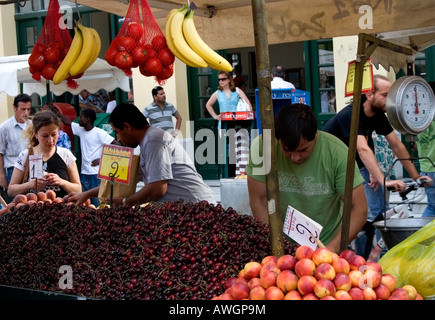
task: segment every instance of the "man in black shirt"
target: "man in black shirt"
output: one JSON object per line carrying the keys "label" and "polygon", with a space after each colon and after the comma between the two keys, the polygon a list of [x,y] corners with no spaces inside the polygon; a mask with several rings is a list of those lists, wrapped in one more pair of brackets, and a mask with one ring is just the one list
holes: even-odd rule
{"label": "man in black shirt", "polygon": [[[391,147],[395,155],[400,159],[409,159],[410,156],[405,146],[396,135],[385,114],[386,110],[386,99],[391,83],[385,76],[374,75],[374,92],[369,92],[362,96],[357,142],[357,151],[356,160],[361,173],[365,180],[364,187],[369,210],[368,211],[368,221],[372,222],[377,218],[379,214],[383,214],[384,209],[389,209],[388,203],[385,203],[384,188],[384,175],[378,164],[374,151],[374,144],[372,138],[372,133],[374,130],[378,134],[384,135]],[[349,146],[350,129],[351,125],[352,105],[348,105],[327,122],[323,130],[336,136]],[[403,166],[414,180],[421,177],[411,160],[400,160]],[[406,185],[402,180],[385,180],[385,187],[392,188],[398,192],[403,191]],[[363,247],[358,248],[365,239],[357,242],[357,254],[364,256],[368,256],[363,251]],[[432,181],[429,177],[423,176],[431,185]]]}

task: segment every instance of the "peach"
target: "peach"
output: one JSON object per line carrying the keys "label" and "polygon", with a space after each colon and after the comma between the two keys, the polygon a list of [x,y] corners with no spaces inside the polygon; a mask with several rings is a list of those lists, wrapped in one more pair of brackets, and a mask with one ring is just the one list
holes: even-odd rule
{"label": "peach", "polygon": [[314,289],[314,294],[319,298],[324,298],[322,297],[334,295],[336,290],[334,284],[331,280],[325,279],[319,279],[314,286],[313,291]]}
{"label": "peach", "polygon": [[333,252],[332,253],[332,262],[333,262],[340,258],[340,257],[337,253]]}
{"label": "peach", "polygon": [[360,280],[363,274],[358,270],[351,270],[348,275],[351,281],[352,285],[352,287],[355,287],[360,288]]}
{"label": "peach", "polygon": [[14,201],[13,201],[15,205],[16,205],[20,203],[27,203],[27,199],[26,195],[21,194],[17,194],[14,198]]}
{"label": "peach", "polygon": [[360,286],[362,285],[363,287],[366,286],[373,288],[376,288],[381,282],[382,277],[381,273],[378,272],[371,269],[367,269],[363,274],[362,278],[360,280]]}
{"label": "peach", "polygon": [[376,262],[372,261],[368,261],[366,264],[367,269],[371,269],[380,273],[381,275],[382,273],[382,268],[380,264]]}
{"label": "peach", "polygon": [[267,264],[262,266],[259,273],[259,277],[261,278],[262,274],[267,271],[271,271],[277,273],[275,274],[279,274],[281,272],[279,268],[278,268],[276,264]]}
{"label": "peach", "polygon": [[275,286],[270,286],[272,287],[267,288],[265,294],[265,300],[282,300],[284,299],[284,295],[283,291],[279,288]]}
{"label": "peach", "polygon": [[347,274],[343,273],[337,273],[335,278],[333,280],[335,286],[337,290],[342,290],[349,291],[352,287],[352,283],[350,278]]}
{"label": "peach", "polygon": [[365,265],[366,265],[366,261],[362,256],[358,255],[353,255],[355,256],[350,257],[348,261],[348,262],[350,266],[350,270],[360,270],[361,267]]}
{"label": "peach", "polygon": [[267,269],[260,277],[260,283],[262,287],[266,289],[270,287],[275,285],[278,274],[272,271],[268,270]]}
{"label": "peach", "polygon": [[376,292],[377,299],[383,300],[387,300],[390,296],[391,294],[387,286],[381,283],[376,287],[374,288],[375,294]]}
{"label": "peach", "polygon": [[51,190],[46,190],[46,193],[45,191],[47,199],[54,200],[56,198],[56,194],[55,191]]}
{"label": "peach", "polygon": [[270,255],[265,257],[264,257],[261,262],[262,267],[263,266],[266,265],[270,263],[276,265],[277,263],[278,258],[276,256]]}
{"label": "peach", "polygon": [[294,270],[294,267],[297,261],[295,257],[291,255],[282,255],[277,261],[277,266],[281,271],[286,270]]}
{"label": "peach", "polygon": [[404,288],[408,293],[408,299],[411,300],[415,300],[417,296],[417,291],[415,287],[409,284],[402,286],[403,290]]}
{"label": "peach", "polygon": [[320,299],[321,300],[338,300],[336,299],[332,296],[326,296]]}
{"label": "peach", "polygon": [[266,290],[260,285],[258,285],[250,289],[249,296],[250,300],[263,300],[267,299],[265,298]]}
{"label": "peach", "polygon": [[397,284],[397,280],[396,279],[393,275],[389,274],[383,274],[381,278],[381,283],[387,286],[390,292],[390,293],[395,289],[396,289]]}
{"label": "peach", "polygon": [[360,288],[356,287],[352,287],[348,292],[349,294],[352,298],[352,300],[364,300],[364,296],[363,292]]}
{"label": "peach", "polygon": [[353,256],[357,254],[352,250],[348,249],[349,250],[345,250],[341,252],[339,256],[342,258],[347,259],[345,260],[349,261],[349,259]]}
{"label": "peach", "polygon": [[253,278],[249,280],[247,284],[250,289],[254,288],[256,286],[261,285],[261,283],[260,278],[256,277],[257,278]]}
{"label": "peach", "polygon": [[63,203],[63,199],[60,197],[55,197],[57,198],[53,199],[53,203]]}
{"label": "peach", "polygon": [[218,296],[220,300],[234,300],[231,294],[228,293],[224,293]]}
{"label": "peach", "polygon": [[26,194],[27,201],[32,200],[36,201],[34,202],[38,201],[38,198],[36,194],[31,192],[30,192]]}
{"label": "peach", "polygon": [[261,268],[262,268],[261,264],[257,262],[253,261],[246,263],[243,270],[244,270],[244,277],[248,280],[259,276]]}
{"label": "peach", "polygon": [[44,192],[41,191],[37,193],[38,201],[40,201],[44,202],[47,198],[47,196],[45,192]]}
{"label": "peach", "polygon": [[295,257],[297,260],[301,260],[305,258],[310,260],[314,251],[311,247],[304,245],[302,245],[298,247],[295,252]]}
{"label": "peach", "polygon": [[335,270],[331,264],[327,263],[323,263],[319,265],[318,265],[316,269],[315,268],[314,276],[315,276],[317,280],[324,279],[332,280],[335,278],[336,274]]}
{"label": "peach", "polygon": [[302,300],[302,297],[298,290],[291,290],[293,291],[289,291],[284,297],[284,300]]}
{"label": "peach", "polygon": [[278,276],[276,280],[276,285],[285,293],[296,289],[297,287],[297,283],[299,279],[298,277],[293,271],[289,270],[283,270]]}
{"label": "peach", "polygon": [[231,295],[234,300],[240,300],[247,299],[249,296],[250,289],[249,288],[247,285],[241,282],[237,282],[235,283],[234,283],[230,290],[231,291]]}
{"label": "peach", "polygon": [[393,290],[393,291],[388,299],[389,300],[409,300],[409,295],[407,290],[403,288],[397,288]]}
{"label": "peach", "polygon": [[422,294],[421,296],[418,292],[415,300],[424,300],[422,296]]}
{"label": "peach", "polygon": [[334,296],[336,300],[353,300],[352,296],[350,295],[348,291],[344,290],[337,290]]}
{"label": "peach", "polygon": [[332,265],[336,273],[341,273],[348,274],[350,271],[350,266],[347,260],[339,257],[339,258],[332,262]]}
{"label": "peach", "polygon": [[298,290],[302,296],[307,295],[305,294],[313,293],[314,291],[314,287],[317,282],[317,279],[314,277],[310,275],[305,275],[301,277],[300,277],[298,281],[297,286]]}
{"label": "peach", "polygon": [[295,272],[299,278],[305,275],[313,275],[315,271],[316,267],[314,263],[311,259],[305,258],[303,258],[296,262],[295,267]]}
{"label": "peach", "polygon": [[332,264],[332,257],[333,259],[332,253],[329,249],[325,248],[317,248],[313,253],[311,258],[316,265],[317,266],[321,265],[319,264],[325,263]]}
{"label": "peach", "polygon": [[224,283],[224,288],[227,289],[231,287],[236,281],[237,283],[237,278],[235,277],[229,277]]}
{"label": "peach", "polygon": [[319,300],[319,299],[314,293],[310,293],[308,294],[303,296],[302,300]]}
{"label": "peach", "polygon": [[364,295],[364,300],[376,300],[377,298],[375,291],[370,287],[366,287],[362,289],[362,291]]}

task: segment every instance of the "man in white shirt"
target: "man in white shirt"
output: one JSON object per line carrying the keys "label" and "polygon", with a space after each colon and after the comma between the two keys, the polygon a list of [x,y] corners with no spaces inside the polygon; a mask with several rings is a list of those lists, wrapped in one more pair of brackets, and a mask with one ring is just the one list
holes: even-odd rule
{"label": "man in white shirt", "polygon": [[279,65],[275,65],[272,69],[272,74],[271,89],[295,89],[295,86],[290,82],[284,80],[285,76],[285,70],[283,66]]}

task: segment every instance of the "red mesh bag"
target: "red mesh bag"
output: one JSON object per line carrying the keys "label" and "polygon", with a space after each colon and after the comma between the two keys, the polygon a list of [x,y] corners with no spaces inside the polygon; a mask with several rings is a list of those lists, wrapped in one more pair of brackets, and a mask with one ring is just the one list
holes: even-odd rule
{"label": "red mesh bag", "polygon": [[146,52],[143,51],[143,37],[144,31],[140,16],[140,12],[138,0],[131,0],[129,6],[125,19],[116,37],[112,41],[108,49],[105,54],[105,59],[110,65],[115,66],[124,71],[127,76],[131,76],[131,69],[139,66],[140,62],[143,62],[146,56]]}
{"label": "red mesh bag", "polygon": [[38,81],[41,81],[41,76],[48,80],[52,80],[57,69],[62,62],[71,45],[72,39],[62,17],[58,0],[50,0],[46,18],[41,32],[28,60],[30,73],[32,74],[32,78]]}
{"label": "red mesh bag", "polygon": [[139,65],[139,69],[142,74],[146,76],[154,76],[159,85],[163,85],[173,74],[173,65],[175,57],[168,47],[167,45],[165,36],[159,27],[152,12],[147,0],[141,0],[142,17],[144,24],[144,36],[143,40],[144,46],[149,56],[145,63]]}

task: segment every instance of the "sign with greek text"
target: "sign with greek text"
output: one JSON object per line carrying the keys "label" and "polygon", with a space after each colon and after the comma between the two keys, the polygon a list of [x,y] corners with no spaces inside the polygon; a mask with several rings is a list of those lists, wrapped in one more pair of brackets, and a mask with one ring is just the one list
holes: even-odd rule
{"label": "sign with greek text", "polygon": [[[363,72],[362,88],[361,93],[363,94],[367,92],[373,91],[374,87],[373,76],[373,68],[371,63],[371,59],[368,59],[364,65]],[[354,88],[355,82],[355,78],[356,60],[349,62],[345,90],[345,97],[352,96]]]}
{"label": "sign with greek text", "polygon": [[110,144],[111,145],[103,144],[102,154],[100,160],[100,165],[99,169],[98,178],[126,184],[128,184],[130,179],[130,170],[132,162],[134,149]]}
{"label": "sign with greek text", "polygon": [[313,236],[319,239],[320,233],[323,227],[318,223],[310,218],[289,205],[287,209],[286,215],[283,228],[283,232],[292,239],[296,242],[301,245],[305,245],[311,247],[314,251],[317,247],[317,242],[311,237]]}
{"label": "sign with greek text", "polygon": [[33,155],[29,155],[29,179],[33,179],[37,178],[38,179],[43,178],[43,163],[42,154],[35,154]]}

